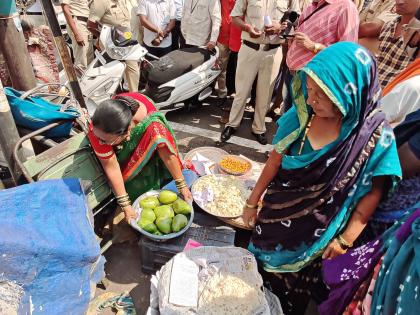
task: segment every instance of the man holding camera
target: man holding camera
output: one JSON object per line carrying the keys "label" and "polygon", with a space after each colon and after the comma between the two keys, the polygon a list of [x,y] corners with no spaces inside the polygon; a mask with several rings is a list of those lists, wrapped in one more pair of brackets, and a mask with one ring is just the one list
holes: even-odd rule
{"label": "man holding camera", "polygon": [[144,37],[143,41],[145,46],[148,50],[148,52],[158,57],[164,56],[172,50],[172,36],[171,32],[175,25],[175,18],[176,10],[174,0],[140,0],[138,10],[138,14],[140,18],[141,25],[144,27]]}
{"label": "man holding camera", "polygon": [[242,30],[242,45],[239,51],[236,78],[236,93],[229,117],[229,121],[222,133],[220,141],[225,142],[233,135],[240,124],[245,110],[246,101],[250,93],[251,88],[255,78],[258,74],[254,120],[252,126],[252,133],[260,144],[267,145],[265,121],[265,117],[270,103],[276,77],[278,73],[282,57],[282,51],[281,46],[284,41],[279,35],[284,28],[280,21],[287,10],[299,11],[299,0],[270,0],[266,1],[254,0],[237,0],[231,14],[233,24]]}
{"label": "man holding camera", "polygon": [[320,51],[328,46],[340,41],[345,41],[358,42],[359,16],[358,11],[354,3],[350,0],[314,0],[311,4],[305,8],[300,17],[295,34],[287,53],[286,62],[289,70],[286,76],[285,83],[288,89],[286,97],[284,98],[285,110],[288,110],[292,105],[290,86],[294,74],[303,67]]}

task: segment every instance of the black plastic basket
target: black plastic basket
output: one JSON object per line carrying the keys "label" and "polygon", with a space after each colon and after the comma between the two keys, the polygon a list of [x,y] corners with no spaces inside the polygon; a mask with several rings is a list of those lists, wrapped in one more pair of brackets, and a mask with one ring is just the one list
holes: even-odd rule
{"label": "black plastic basket", "polygon": [[208,215],[197,213],[193,225],[180,237],[163,242],[157,242],[144,237],[140,239],[139,243],[141,255],[142,272],[148,274],[153,274],[175,255],[183,250],[189,239],[196,241],[206,246],[234,246],[235,234],[235,230],[229,227],[223,225],[220,221],[215,219]]}

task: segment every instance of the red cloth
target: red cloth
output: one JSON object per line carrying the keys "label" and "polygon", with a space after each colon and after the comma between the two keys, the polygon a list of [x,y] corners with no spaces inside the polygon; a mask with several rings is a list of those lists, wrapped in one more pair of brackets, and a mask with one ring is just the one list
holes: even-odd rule
{"label": "red cloth", "polygon": [[229,45],[229,49],[234,52],[239,52],[241,45],[242,41],[241,40],[241,35],[242,31],[238,28],[237,27],[232,25],[230,31],[231,29],[230,36]]}
{"label": "red cloth", "polygon": [[[93,127],[92,122],[89,127],[88,138],[90,142],[95,153],[99,159],[108,159],[114,156],[114,151],[112,146],[107,144],[101,144],[98,139],[93,132]],[[156,111],[156,109],[151,101],[145,96],[139,93],[122,93],[117,96],[123,96],[130,97],[142,103],[146,108],[148,114]]]}
{"label": "red cloth", "polygon": [[219,33],[218,42],[226,46],[228,46],[231,51],[238,52],[240,48],[241,44],[241,31],[236,27],[232,25],[232,19],[230,14],[233,9],[236,0],[221,0],[221,25]]}

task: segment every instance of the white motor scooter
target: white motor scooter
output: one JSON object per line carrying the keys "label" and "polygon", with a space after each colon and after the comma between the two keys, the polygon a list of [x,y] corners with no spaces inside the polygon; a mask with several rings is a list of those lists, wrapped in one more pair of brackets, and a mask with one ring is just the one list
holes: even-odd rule
{"label": "white motor scooter", "polygon": [[[85,96],[98,103],[110,98],[121,89],[125,66],[124,60],[135,60],[147,67],[143,70],[147,81],[145,92],[155,103],[156,107],[160,109],[170,109],[181,103],[187,104],[201,102],[211,94],[213,90],[210,86],[221,72],[218,63],[219,52],[217,48],[214,53],[202,48],[195,48],[194,52],[189,49],[173,51],[160,59],[152,55],[136,41],[131,39],[130,32],[103,24],[100,36],[100,44],[101,52],[96,51],[94,59],[80,79],[80,86]],[[179,60],[188,61],[192,58],[194,62],[185,62],[180,69]],[[154,60],[149,62],[146,58]]]}

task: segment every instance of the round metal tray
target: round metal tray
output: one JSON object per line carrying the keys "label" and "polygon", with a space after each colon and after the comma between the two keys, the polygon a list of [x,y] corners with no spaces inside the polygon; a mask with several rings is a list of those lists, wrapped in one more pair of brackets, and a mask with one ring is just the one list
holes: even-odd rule
{"label": "round metal tray", "polygon": [[[137,221],[139,218],[140,220],[141,213],[143,209],[139,205],[139,201],[147,197],[152,196],[158,196],[161,190],[153,190],[143,194],[136,199],[133,204],[133,208],[138,215],[138,219],[137,220],[130,219],[130,226],[145,236],[155,241],[166,241],[177,237],[185,233],[192,224],[194,217],[194,210],[191,204],[190,205],[192,210],[189,216],[189,220],[187,224],[181,231],[164,235],[155,235],[148,232],[142,229],[138,226]],[[183,198],[178,195],[178,198],[184,199]]]}
{"label": "round metal tray", "polygon": [[[192,191],[193,198],[196,204],[204,211],[214,216],[221,218],[231,219],[240,217],[242,213],[239,214],[234,216],[230,215],[223,216],[223,215],[216,214],[211,211],[207,209],[206,205],[202,204],[202,201],[197,198],[196,197],[198,193],[196,189],[197,185],[206,178],[212,176],[217,177],[215,178],[226,177],[232,177],[232,175],[218,174],[214,174],[210,175],[206,175],[199,178],[192,186],[191,193]],[[235,178],[237,182],[239,187],[243,193],[242,194],[243,199],[246,200],[247,196],[247,190],[243,182]]]}

